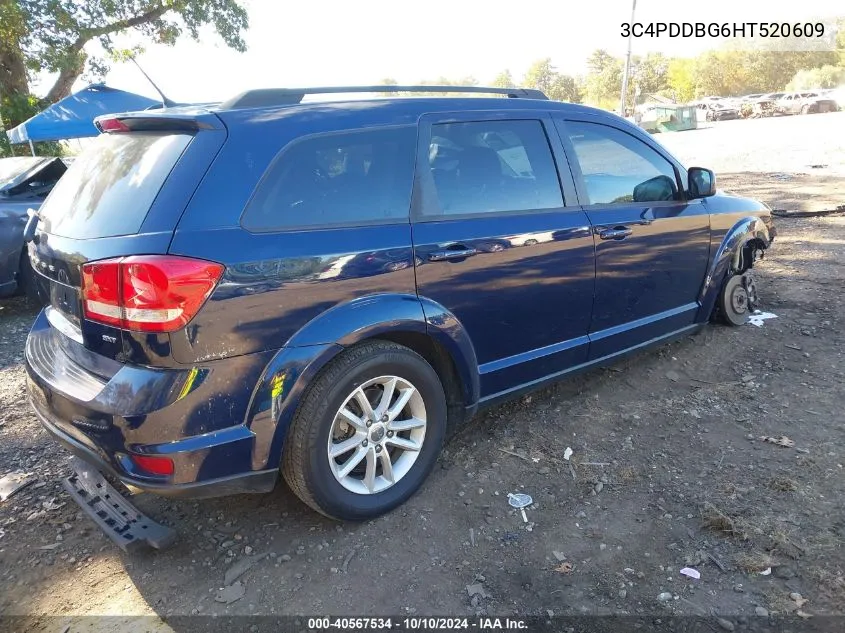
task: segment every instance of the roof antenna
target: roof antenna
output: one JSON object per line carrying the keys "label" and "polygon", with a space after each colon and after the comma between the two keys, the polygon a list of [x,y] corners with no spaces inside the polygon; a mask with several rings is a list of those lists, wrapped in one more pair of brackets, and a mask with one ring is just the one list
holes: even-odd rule
{"label": "roof antenna", "polygon": [[138,63],[134,55],[129,58],[136,66],[138,69],[161,97],[162,105],[164,108],[177,106],[177,104],[166,97],[162,91],[153,81],[149,76]]}

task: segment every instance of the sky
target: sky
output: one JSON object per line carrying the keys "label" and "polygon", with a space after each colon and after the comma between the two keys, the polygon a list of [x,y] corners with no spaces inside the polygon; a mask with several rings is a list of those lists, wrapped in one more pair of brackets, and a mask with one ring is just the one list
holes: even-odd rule
{"label": "sky", "polygon": [[[622,58],[628,41],[620,35],[621,23],[630,21],[632,0],[425,0],[421,2],[373,0],[240,0],[249,12],[250,28],[244,35],[249,49],[243,54],[227,48],[210,28],[203,31],[200,43],[185,37],[172,47],[146,43],[138,62],[172,100],[184,102],[220,101],[248,88],[375,84],[388,77],[410,84],[443,76],[455,79],[471,75],[483,85],[507,68],[518,82],[534,61],[549,57],[560,73],[583,74],[587,57],[598,47]],[[636,17],[637,22],[719,22],[791,20],[845,15],[839,0],[637,0]],[[632,45],[634,55],[656,50],[671,56],[693,56],[720,43],[711,39],[634,39]],[[105,78],[107,85],[155,97],[155,93],[132,63],[115,64]],[[36,94],[46,94],[52,77],[42,76],[33,88]],[[122,46],[141,41],[129,36],[121,39]],[[87,52],[97,54],[99,46],[91,44]],[[80,89],[87,82],[80,80],[73,88]]]}

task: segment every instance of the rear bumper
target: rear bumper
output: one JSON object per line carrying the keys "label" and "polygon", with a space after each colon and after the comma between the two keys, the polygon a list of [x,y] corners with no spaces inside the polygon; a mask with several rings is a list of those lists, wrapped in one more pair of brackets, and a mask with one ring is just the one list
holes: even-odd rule
{"label": "rear bumper", "polygon": [[[193,498],[272,490],[278,478],[278,463],[270,463],[258,455],[255,447],[272,439],[256,436],[245,419],[252,388],[267,361],[263,354],[217,361],[202,367],[158,368],[124,365],[98,357],[52,328],[42,311],[27,338],[25,355],[30,403],[45,429],[69,450],[98,469],[111,473],[128,486],[165,496]],[[139,468],[130,456],[134,455],[167,456],[174,464],[174,473],[169,476],[154,475]]]}
{"label": "rear bumper", "polygon": [[35,408],[35,414],[47,432],[75,456],[83,460],[98,470],[104,471],[119,479],[127,487],[171,498],[188,498],[193,499],[215,497],[243,493],[261,493],[271,491],[277,482],[278,476],[278,469],[250,472],[211,480],[177,484],[151,481],[132,477],[118,471],[95,451],[62,431],[57,424],[47,418],[44,413]]}

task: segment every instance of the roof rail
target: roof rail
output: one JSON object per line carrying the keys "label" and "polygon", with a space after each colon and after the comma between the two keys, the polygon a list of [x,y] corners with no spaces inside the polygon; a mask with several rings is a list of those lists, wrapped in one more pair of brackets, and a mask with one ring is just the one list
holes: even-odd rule
{"label": "roof rail", "polygon": [[510,98],[526,98],[547,100],[548,98],[541,90],[526,88],[508,88],[452,85],[442,86],[423,85],[417,86],[378,85],[372,86],[298,88],[262,89],[247,90],[220,104],[220,109],[229,109],[250,108],[299,104],[305,95],[316,94],[377,93],[411,92],[503,94]]}

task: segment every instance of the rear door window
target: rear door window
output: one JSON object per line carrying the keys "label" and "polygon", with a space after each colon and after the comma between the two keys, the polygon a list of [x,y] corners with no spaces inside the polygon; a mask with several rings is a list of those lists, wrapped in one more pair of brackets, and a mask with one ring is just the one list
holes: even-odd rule
{"label": "rear door window", "polygon": [[408,222],[413,178],[416,141],[416,126],[350,131],[307,137],[284,148],[265,173],[243,215],[242,224],[248,231],[268,232],[299,228]]}
{"label": "rear door window", "polygon": [[437,124],[432,126],[429,154],[429,166],[439,202],[438,214],[455,215],[551,209],[563,207],[563,198],[552,153],[541,122],[537,120],[501,120]]}
{"label": "rear door window", "polygon": [[150,133],[102,134],[74,161],[54,188],[41,208],[40,214],[46,232],[69,238],[82,239],[109,237],[138,233],[152,204],[170,172],[191,140],[191,135]]}

